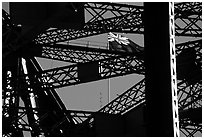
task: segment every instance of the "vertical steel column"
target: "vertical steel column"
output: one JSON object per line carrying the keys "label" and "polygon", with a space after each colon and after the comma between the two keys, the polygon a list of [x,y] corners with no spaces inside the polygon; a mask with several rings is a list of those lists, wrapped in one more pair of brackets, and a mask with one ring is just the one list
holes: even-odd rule
{"label": "vertical steel column", "polygon": [[170,43],[169,20],[169,2],[156,2],[154,3],[144,3],[144,27],[145,61],[145,69],[146,89],[145,87],[146,93],[146,119],[147,129],[146,127],[147,136],[169,137],[174,136],[173,116],[172,109],[172,100],[171,77],[171,73],[170,50]]}
{"label": "vertical steel column", "polygon": [[170,58],[171,76],[171,84],[172,102],[173,124],[174,133],[174,137],[179,137],[180,135],[179,122],[178,107],[177,84],[177,79],[176,74],[177,76],[176,67],[176,55],[175,38],[175,26],[174,9],[174,2],[169,2],[169,25],[170,43]]}

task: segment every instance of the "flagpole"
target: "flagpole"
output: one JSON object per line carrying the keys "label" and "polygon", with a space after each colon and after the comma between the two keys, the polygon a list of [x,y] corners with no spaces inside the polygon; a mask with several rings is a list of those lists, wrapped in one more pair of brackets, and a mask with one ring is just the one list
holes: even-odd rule
{"label": "flagpole", "polygon": [[[110,78],[108,78],[108,104],[110,101]],[[108,50],[110,50],[110,48],[109,43],[107,44]]]}
{"label": "flagpole", "polygon": [[108,80],[108,104],[110,101],[110,77]]}

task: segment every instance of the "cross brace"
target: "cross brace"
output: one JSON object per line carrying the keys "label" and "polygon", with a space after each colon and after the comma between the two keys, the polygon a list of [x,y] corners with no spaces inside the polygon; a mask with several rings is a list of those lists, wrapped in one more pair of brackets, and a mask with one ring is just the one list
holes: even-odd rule
{"label": "cross brace", "polygon": [[[132,55],[133,56],[127,55],[129,56],[123,56],[115,57],[110,59],[106,59],[98,61],[90,62],[89,63],[92,63],[97,66],[98,71],[98,75],[94,80],[96,80],[104,79],[112,77],[120,76],[135,73],[140,74],[144,74],[144,69],[143,62],[142,60],[138,60],[138,56]],[[80,80],[79,75],[79,64],[74,64],[76,65],[65,66],[67,67],[55,68],[50,70],[46,70],[38,73],[35,75],[31,75],[33,74],[28,75],[31,80],[34,79],[38,79],[42,80],[42,82],[43,88],[47,88],[51,87],[56,88],[82,83],[86,82],[93,81],[93,80],[89,80],[85,81]],[[87,64],[87,63],[83,63],[82,66]]]}
{"label": "cross brace", "polygon": [[[38,35],[35,41],[38,43],[53,43],[62,42],[79,38],[86,37],[99,34],[110,32],[120,32],[129,33],[144,34],[144,25],[142,17],[144,11],[143,7],[139,6],[129,6],[129,10],[127,10],[127,5],[126,6],[118,4],[114,5],[113,3],[108,4],[108,3],[102,4],[104,3],[85,3],[85,8],[92,17],[84,26],[84,27],[79,30],[69,29],[56,29],[44,32],[43,34]],[[198,2],[192,3],[181,3],[175,4],[175,36],[184,36],[201,37],[202,33],[201,23],[202,3]],[[111,16],[106,16],[109,11]],[[126,9],[126,10],[121,11],[121,9]]]}
{"label": "cross brace", "polygon": [[[144,64],[143,66],[144,61],[134,54],[126,56],[126,55],[121,56],[113,57],[109,59],[105,59],[94,61],[99,71],[99,75],[96,80],[97,80],[118,76],[120,76],[133,73],[143,74],[144,72]],[[79,79],[78,71],[79,65],[75,64],[77,65],[65,66],[67,67],[56,68],[49,70],[47,70],[40,72],[34,76],[33,75],[29,78],[35,78],[42,79],[44,87],[50,87],[50,86],[55,88],[67,86],[75,84],[83,83],[84,82]],[[175,45],[178,46],[177,54],[178,53],[185,49],[190,47],[194,47],[200,51],[201,47],[201,40]],[[63,56],[58,56],[59,52],[62,52],[60,48],[56,55],[59,59],[57,60],[62,60],[68,56],[67,60],[68,59],[70,59],[68,54],[63,52]],[[94,49],[88,49],[95,53]],[[64,49],[62,50],[69,51],[69,49],[68,49]],[[74,56],[78,57],[80,56],[76,55]],[[85,56],[86,59],[89,56]],[[85,66],[88,63],[84,63]],[[83,53],[86,51],[82,51]],[[197,53],[200,54],[200,52]],[[201,60],[200,57],[199,60]],[[54,53],[56,52],[55,50]]]}

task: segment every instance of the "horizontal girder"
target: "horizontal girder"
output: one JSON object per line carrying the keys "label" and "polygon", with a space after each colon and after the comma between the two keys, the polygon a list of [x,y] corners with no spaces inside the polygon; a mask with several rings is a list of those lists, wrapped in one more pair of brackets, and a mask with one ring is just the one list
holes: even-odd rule
{"label": "horizontal girder", "polygon": [[202,37],[202,3],[200,2],[185,2],[181,3],[175,4],[175,10],[174,8],[175,14],[175,34],[178,36],[187,36],[198,37]]}
{"label": "horizontal girder", "polygon": [[[111,58],[124,55],[128,53],[126,53],[112,52],[108,50],[104,50],[91,48],[77,47],[78,46],[63,45],[58,44],[54,45],[42,45],[42,55],[41,57],[58,60],[68,62],[79,63],[83,63],[93,61],[97,61],[99,60]],[[199,63],[202,61],[202,55],[201,50],[202,46],[202,40],[194,40],[196,41],[192,41],[179,44],[176,44],[176,53],[177,55],[181,53],[183,49],[194,48],[196,51],[196,62]],[[142,54],[137,54],[141,59],[142,60],[143,59],[141,55]]]}
{"label": "horizontal girder", "polygon": [[[42,53],[37,55],[40,57],[51,59],[58,60],[66,62],[78,63],[82,63],[100,60],[110,58],[116,57],[121,55],[125,55],[129,54],[127,53],[112,51],[104,49],[92,48],[75,46],[63,44],[57,44],[53,45],[45,44],[40,45],[40,43],[33,47],[38,47],[42,49],[41,51]],[[202,49],[202,40],[194,40],[196,41],[191,41],[183,43],[177,44],[176,45],[176,53],[177,55],[181,53],[182,51],[183,50],[189,48],[195,48],[198,62],[201,62],[202,57],[201,47]],[[142,54],[139,54],[137,53],[138,56],[142,58]]]}
{"label": "horizontal girder", "polygon": [[[127,55],[125,55],[112,58],[108,59],[105,59],[94,61],[99,71],[99,75],[96,80],[97,80],[118,76],[120,76],[133,73],[143,74],[144,72],[144,60],[134,54],[126,56]],[[37,75],[38,74],[34,75],[37,76],[34,78],[39,78],[43,80],[45,86],[49,87],[53,87],[55,88],[67,86],[75,84],[83,83],[84,82],[79,79],[78,72],[78,66],[80,65],[70,65],[72,66],[68,66],[59,68],[55,68],[50,70],[46,70],[41,72]],[[179,46],[178,52],[185,49],[189,47],[180,47],[183,46],[189,46],[196,47],[200,48],[201,41],[199,39],[198,41],[190,42],[181,45],[177,45]],[[68,54],[64,53],[63,58],[67,55]],[[90,62],[86,63],[83,63],[84,66]],[[62,59],[62,58],[59,58],[59,60]],[[58,55],[59,54],[55,55],[58,56]],[[94,49],[89,49],[92,50]]]}
{"label": "horizontal girder", "polygon": [[117,52],[106,50],[94,48],[80,47],[79,46],[67,45],[58,44],[52,45],[45,45],[47,44],[40,46],[39,45],[35,47],[41,47],[42,49],[42,53],[40,57],[57,60],[74,63],[82,63],[94,61],[111,58],[116,57],[121,55],[125,55],[126,53]]}
{"label": "horizontal girder", "polygon": [[174,7],[175,15],[176,18],[181,17],[185,17],[193,15],[202,15],[202,3],[200,2],[183,2],[181,3],[177,3],[173,6],[176,6]]}
{"label": "horizontal girder", "polygon": [[[85,3],[85,8],[92,17],[87,22],[84,27],[78,30],[70,29],[56,29],[47,31],[40,35],[34,40],[38,43],[53,43],[62,42],[79,38],[91,36],[109,32],[118,32],[142,34],[144,33],[144,24],[142,20],[142,17],[144,10],[142,6],[135,6],[115,4],[111,3]],[[190,3],[183,3],[175,4],[175,36],[184,36],[201,37],[202,33],[201,23],[202,3],[196,2],[198,3],[194,3],[188,2]],[[120,10],[124,8],[126,10]]]}
{"label": "horizontal girder", "polygon": [[35,40],[36,43],[54,43],[67,41],[90,36],[101,34],[109,32],[118,32],[135,33],[142,34],[143,32],[143,26],[141,18],[141,13],[136,10],[131,13],[129,13],[123,16],[119,16],[96,21],[92,22],[87,22],[84,26],[84,27],[78,30],[72,29],[60,29],[62,30],[56,29],[47,31],[43,34],[39,35]]}
{"label": "horizontal girder", "polygon": [[[99,61],[94,61],[96,65],[99,72],[98,76],[95,80],[105,79],[108,78],[125,75],[135,73],[140,74],[144,74],[144,65],[142,60],[138,60],[138,57],[133,55],[132,56],[128,55],[130,56],[121,56],[108,59],[101,60]],[[49,88],[50,87],[57,88],[61,87],[68,86],[85,82],[89,82],[88,80],[84,81],[80,80],[78,71],[79,69],[79,64],[74,64],[76,65],[72,65],[59,68],[56,68],[49,70],[42,71],[35,75],[28,75],[31,79],[34,78],[41,79],[42,81],[43,87]],[[85,67],[87,63],[82,63]],[[93,81],[94,80],[89,80],[91,81]]]}
{"label": "horizontal girder", "polygon": [[181,53],[184,49],[193,48],[196,50],[196,62],[200,63],[202,60],[202,39],[198,39],[200,40],[189,41],[184,43],[176,44],[176,53],[177,55]]}
{"label": "horizontal girder", "polygon": [[90,16],[90,19],[89,17],[88,22],[92,22],[100,20],[103,20],[109,18],[121,16],[124,16],[125,14],[134,12],[136,8],[137,9],[139,13],[139,11],[143,10],[143,6],[139,6],[124,4],[113,3],[103,2],[98,2],[96,3],[90,2],[88,3],[84,3],[84,7],[87,12],[88,16]]}

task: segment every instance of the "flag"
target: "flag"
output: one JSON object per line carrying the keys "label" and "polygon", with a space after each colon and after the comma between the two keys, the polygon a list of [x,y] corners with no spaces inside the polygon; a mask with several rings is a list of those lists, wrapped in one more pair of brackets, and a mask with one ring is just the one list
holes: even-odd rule
{"label": "flag", "polygon": [[133,52],[131,53],[138,52],[143,52],[144,50],[144,48],[135,43],[126,37],[119,34],[115,34],[111,32],[109,32],[108,35],[109,49],[112,51],[128,52]]}

